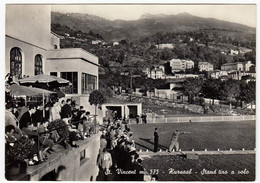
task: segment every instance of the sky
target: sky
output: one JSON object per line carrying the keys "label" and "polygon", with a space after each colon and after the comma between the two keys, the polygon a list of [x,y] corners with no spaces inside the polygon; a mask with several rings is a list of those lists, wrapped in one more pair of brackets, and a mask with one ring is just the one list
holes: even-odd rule
{"label": "sky", "polygon": [[52,11],[64,13],[84,13],[91,14],[105,18],[111,20],[119,19],[128,20],[135,20],[140,18],[140,16],[146,13],[155,14],[177,14],[186,12],[196,16],[208,18],[214,18],[231,22],[234,22],[246,25],[252,27],[256,27],[256,5],[242,4],[232,5],[228,4],[222,5],[209,5],[204,4],[196,5],[191,5],[155,4],[144,4],[140,5],[136,4],[119,4],[115,5],[115,4],[90,5],[84,4],[77,5],[52,5]]}

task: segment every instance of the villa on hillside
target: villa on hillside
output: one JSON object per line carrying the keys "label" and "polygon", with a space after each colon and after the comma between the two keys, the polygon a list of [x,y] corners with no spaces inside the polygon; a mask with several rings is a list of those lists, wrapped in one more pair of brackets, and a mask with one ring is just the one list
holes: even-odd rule
{"label": "villa on hillside", "polygon": [[213,64],[212,64],[208,62],[200,62],[199,61],[198,66],[200,72],[205,71],[213,71],[214,69]]}
{"label": "villa on hillside", "polygon": [[143,69],[143,71],[146,75],[148,78],[157,79],[165,79],[165,67],[162,65],[158,65],[160,66],[154,66],[150,68],[147,68]]}
{"label": "villa on hillside", "polygon": [[170,43],[166,43],[164,44],[160,44],[156,45],[156,48],[161,49],[167,48],[168,49],[173,49],[174,47],[174,45]]}
{"label": "villa on hillside", "polygon": [[251,61],[247,61],[245,62],[240,62],[228,63],[221,65],[221,70],[228,71],[240,71],[253,72],[255,68],[255,67],[254,63],[253,65]]}
{"label": "villa on hillside", "polygon": [[188,69],[194,68],[194,62],[191,60],[185,60],[177,59],[173,59],[168,62],[170,62],[170,66],[173,74],[175,72],[186,71],[184,70]]}

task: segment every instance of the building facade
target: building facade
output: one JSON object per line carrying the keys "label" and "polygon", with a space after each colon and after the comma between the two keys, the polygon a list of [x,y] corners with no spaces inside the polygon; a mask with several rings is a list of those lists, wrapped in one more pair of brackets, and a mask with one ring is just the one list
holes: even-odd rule
{"label": "building facade", "polygon": [[228,63],[221,65],[221,70],[228,71],[243,71],[248,72],[252,70],[252,69],[255,65],[254,64],[253,65],[251,61],[245,61],[247,62],[242,62]]}
{"label": "building facade", "polygon": [[200,62],[199,61],[198,66],[200,72],[205,71],[213,71],[214,69],[213,64],[212,64],[208,62]]}
{"label": "building facade", "polygon": [[170,60],[170,66],[173,74],[175,72],[185,71],[186,69],[190,69],[194,68],[194,62],[191,60],[185,60],[177,59],[174,59]]}
{"label": "building facade", "polygon": [[98,58],[90,53],[80,48],[60,49],[60,37],[51,31],[51,9],[50,5],[6,5],[6,44],[5,55],[6,53],[5,62],[5,74],[9,73],[13,75],[16,80],[28,76],[43,74],[54,75],[68,80],[72,83],[72,87],[62,89],[66,93],[66,97],[73,97],[79,105],[83,105],[85,109],[94,114],[94,106],[91,106],[88,101],[89,93],[98,88]]}
{"label": "building facade", "polygon": [[162,65],[158,66],[154,66],[151,68],[147,68],[143,69],[143,71],[146,75],[148,78],[157,79],[165,79],[165,67]]}

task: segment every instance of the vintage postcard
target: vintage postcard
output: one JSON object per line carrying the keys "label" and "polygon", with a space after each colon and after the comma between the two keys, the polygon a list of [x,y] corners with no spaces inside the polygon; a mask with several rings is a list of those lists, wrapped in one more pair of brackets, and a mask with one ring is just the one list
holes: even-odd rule
{"label": "vintage postcard", "polygon": [[17,4],[7,4],[5,6],[5,156],[5,179],[9,181],[185,181],[255,181],[256,171],[256,4]]}

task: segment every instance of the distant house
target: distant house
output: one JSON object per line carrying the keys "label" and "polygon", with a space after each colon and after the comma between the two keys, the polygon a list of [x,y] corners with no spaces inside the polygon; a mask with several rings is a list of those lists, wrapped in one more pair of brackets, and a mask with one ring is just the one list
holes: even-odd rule
{"label": "distant house", "polygon": [[185,60],[177,59],[174,59],[170,60],[170,66],[173,74],[175,72],[186,71],[184,70],[188,69],[194,68],[194,62],[191,60]]}
{"label": "distant house", "polygon": [[113,42],[113,46],[115,46],[119,45],[119,42]]}
{"label": "distant house", "polygon": [[244,54],[248,52],[251,52],[253,50],[245,47],[239,47],[239,52],[240,54]]}
{"label": "distant house", "polygon": [[166,43],[164,44],[159,44],[155,46],[159,49],[169,48],[167,49],[173,49],[174,47],[174,45],[170,43]]}
{"label": "distant house", "polygon": [[198,66],[200,72],[205,71],[213,71],[214,69],[213,64],[212,64],[208,62],[200,62],[199,61]]}
{"label": "distant house", "polygon": [[169,99],[175,102],[184,100],[185,97],[185,101],[187,97],[184,96],[184,94],[183,81],[180,81],[176,82],[166,83],[166,84],[154,89],[154,95],[155,97]]}
{"label": "distant house", "polygon": [[254,78],[255,80],[256,76],[256,73],[252,72],[254,73],[242,71],[231,71],[229,72],[228,73],[228,77],[231,79],[238,80],[242,80],[243,77],[247,76],[246,78],[250,76],[250,78]]}
{"label": "distant house", "polygon": [[194,62],[190,60],[184,60],[184,61],[186,65],[186,69],[190,69],[194,68]]}
{"label": "distant house", "polygon": [[92,40],[91,44],[93,45],[97,45],[98,44],[102,42],[99,40]]}
{"label": "distant house", "polygon": [[210,71],[209,77],[213,79],[218,79],[222,76],[228,76],[228,72],[226,71],[216,70],[211,72]]}
{"label": "distant house", "polygon": [[70,37],[70,34],[66,33],[64,33],[65,36]]}
{"label": "distant house", "polygon": [[235,50],[231,49],[230,51],[230,55],[238,55],[239,54],[239,50]]}
{"label": "distant house", "polygon": [[221,65],[221,70],[227,71],[238,70],[243,71],[243,69],[244,67],[242,62],[237,62],[233,63],[228,63]]}
{"label": "distant house", "polygon": [[240,62],[228,63],[221,65],[221,70],[230,71],[236,70],[237,71],[245,71],[247,72],[253,69],[254,65],[251,61],[246,61],[248,62]]}
{"label": "distant house", "polygon": [[148,78],[157,79],[165,79],[165,67],[162,65],[158,66],[154,66],[151,68],[147,68],[143,69],[143,71],[147,76]]}

